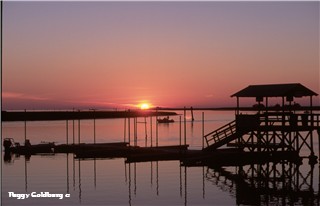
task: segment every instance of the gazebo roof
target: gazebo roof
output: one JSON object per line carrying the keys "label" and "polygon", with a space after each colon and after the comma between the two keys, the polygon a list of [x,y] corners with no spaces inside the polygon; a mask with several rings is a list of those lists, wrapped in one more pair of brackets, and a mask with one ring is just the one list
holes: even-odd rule
{"label": "gazebo roof", "polygon": [[251,85],[247,87],[232,95],[230,96],[233,97],[285,97],[289,96],[294,97],[313,96],[317,96],[318,94],[299,83],[292,83],[290,84],[279,84],[257,85]]}

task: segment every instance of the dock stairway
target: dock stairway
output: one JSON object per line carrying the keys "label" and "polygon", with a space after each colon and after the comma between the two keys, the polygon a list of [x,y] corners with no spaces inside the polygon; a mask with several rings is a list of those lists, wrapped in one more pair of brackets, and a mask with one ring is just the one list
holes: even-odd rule
{"label": "dock stairway", "polygon": [[247,133],[246,131],[242,130],[240,131],[236,129],[236,120],[233,121],[207,134],[204,137],[206,141],[207,145],[203,150],[204,151],[212,151],[238,138]]}

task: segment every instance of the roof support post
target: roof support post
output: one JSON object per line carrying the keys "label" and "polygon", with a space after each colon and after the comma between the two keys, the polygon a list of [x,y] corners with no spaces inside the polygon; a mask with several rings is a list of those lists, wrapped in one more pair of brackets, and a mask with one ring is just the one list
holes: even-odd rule
{"label": "roof support post", "polygon": [[239,115],[239,97],[237,97],[237,109],[236,114]]}
{"label": "roof support post", "polygon": [[313,112],[312,106],[313,108],[312,103],[312,94],[310,97],[310,112],[311,124],[312,128],[314,126],[313,119],[312,110]]}
{"label": "roof support post", "polygon": [[312,107],[313,103],[312,105],[313,101],[312,103],[312,96],[310,96],[310,112],[312,115],[312,109],[313,111]]}
{"label": "roof support post", "polygon": [[[266,114],[267,112],[268,112],[268,97],[266,97],[266,102],[265,105],[266,103],[265,109]],[[266,126],[268,126],[268,114],[267,114],[266,115]]]}
{"label": "roof support post", "polygon": [[285,104],[284,101],[285,103],[284,98],[286,97],[282,96],[282,126],[286,125],[285,124],[285,119],[284,110],[285,112],[284,105]]}

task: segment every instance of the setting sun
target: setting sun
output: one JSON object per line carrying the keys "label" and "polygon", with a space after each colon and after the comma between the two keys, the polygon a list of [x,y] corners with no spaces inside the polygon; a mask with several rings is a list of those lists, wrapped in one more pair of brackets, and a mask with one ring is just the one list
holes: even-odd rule
{"label": "setting sun", "polygon": [[140,105],[140,109],[145,110],[150,108],[150,105],[147,103],[143,103],[141,104]]}

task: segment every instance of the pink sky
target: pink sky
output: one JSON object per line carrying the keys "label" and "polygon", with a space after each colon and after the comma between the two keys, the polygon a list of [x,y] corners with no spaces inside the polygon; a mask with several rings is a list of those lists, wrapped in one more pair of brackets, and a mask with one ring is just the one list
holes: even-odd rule
{"label": "pink sky", "polygon": [[[4,2],[3,37],[2,93],[3,109],[60,109],[81,108],[124,108],[144,102],[148,102],[154,106],[173,107],[181,107],[186,106],[203,107],[235,106],[235,100],[230,95],[249,85],[258,84],[287,83],[300,83],[319,94],[319,2],[177,2],[119,2]],[[319,103],[318,96],[314,102]]]}

